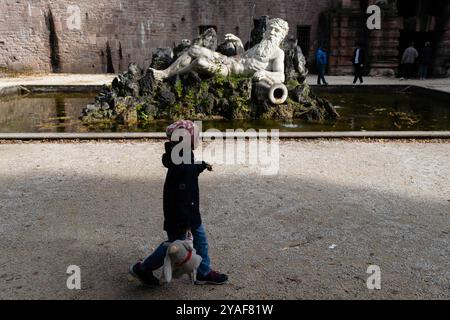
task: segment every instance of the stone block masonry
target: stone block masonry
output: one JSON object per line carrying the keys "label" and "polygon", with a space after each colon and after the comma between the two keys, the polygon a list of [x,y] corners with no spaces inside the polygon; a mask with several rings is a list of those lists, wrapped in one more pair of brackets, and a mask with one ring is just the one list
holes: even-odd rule
{"label": "stone block masonry", "polygon": [[[230,0],[226,1],[212,0],[99,0],[95,1],[87,0],[74,1],[66,0],[1,0],[0,5],[0,67],[21,71],[26,70],[44,72],[54,71],[51,58],[57,54],[60,72],[91,73],[102,73],[113,70],[116,72],[125,70],[130,62],[136,62],[142,67],[148,66],[153,48],[172,46],[185,38],[192,39],[198,35],[200,26],[215,26],[221,40],[226,33],[233,33],[242,38],[244,42],[249,39],[253,19],[265,15],[287,19],[291,28],[290,34],[297,37],[297,26],[311,26],[310,52],[306,54],[312,57],[317,44],[317,27],[320,13],[331,5],[332,0],[296,0],[274,1],[266,0],[254,1]],[[50,45],[50,35],[53,24],[58,42],[57,47]],[[50,10],[53,17],[53,23],[48,22]]]}

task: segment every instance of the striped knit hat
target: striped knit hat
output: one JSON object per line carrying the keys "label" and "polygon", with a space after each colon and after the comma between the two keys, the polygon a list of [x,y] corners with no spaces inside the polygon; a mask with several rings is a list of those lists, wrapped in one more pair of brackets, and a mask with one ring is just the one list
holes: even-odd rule
{"label": "striped knit hat", "polygon": [[197,125],[193,122],[189,120],[181,120],[174,123],[167,127],[166,133],[169,140],[171,140],[173,134],[176,130],[183,129],[187,131],[191,138],[191,143],[194,144],[194,143],[198,138],[199,133],[199,129]]}

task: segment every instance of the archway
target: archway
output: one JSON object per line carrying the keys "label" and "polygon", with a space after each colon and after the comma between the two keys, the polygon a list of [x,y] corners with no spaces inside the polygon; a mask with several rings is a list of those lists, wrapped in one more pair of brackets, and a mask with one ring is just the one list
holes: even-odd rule
{"label": "archway", "polygon": [[426,42],[430,42],[435,53],[442,36],[445,25],[443,21],[446,21],[445,16],[447,12],[447,0],[398,0],[397,5],[398,15],[403,18],[403,28],[400,32],[399,47],[399,60],[401,60],[403,53],[410,43],[413,41],[417,49],[423,48]]}

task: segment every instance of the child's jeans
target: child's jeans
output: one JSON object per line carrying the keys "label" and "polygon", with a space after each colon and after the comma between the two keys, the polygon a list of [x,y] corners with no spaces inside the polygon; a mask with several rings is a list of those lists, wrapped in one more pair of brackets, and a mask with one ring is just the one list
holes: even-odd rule
{"label": "child's jeans", "polygon": [[[202,256],[202,261],[197,271],[201,276],[205,276],[209,274],[211,270],[210,263],[210,259],[208,253],[208,243],[205,230],[202,224],[198,229],[192,230],[192,234],[194,238],[194,248],[198,255]],[[168,246],[172,242],[179,240],[185,240],[185,236],[181,237],[177,237],[177,235],[173,235],[168,233],[168,238],[169,243],[167,242],[162,243],[154,252],[143,261],[141,267],[144,272],[151,272],[157,270],[163,266]]]}

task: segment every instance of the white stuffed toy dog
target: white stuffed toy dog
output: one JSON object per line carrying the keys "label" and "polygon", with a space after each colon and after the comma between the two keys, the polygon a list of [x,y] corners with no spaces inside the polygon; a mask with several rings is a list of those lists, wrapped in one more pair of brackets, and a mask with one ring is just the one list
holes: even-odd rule
{"label": "white stuffed toy dog", "polygon": [[172,278],[180,278],[187,273],[190,277],[194,285],[196,281],[197,270],[200,265],[202,258],[198,255],[193,247],[193,239],[192,234],[188,233],[186,240],[178,240],[170,244],[169,244],[164,262],[163,269],[160,280],[160,284],[167,284],[171,282]]}

